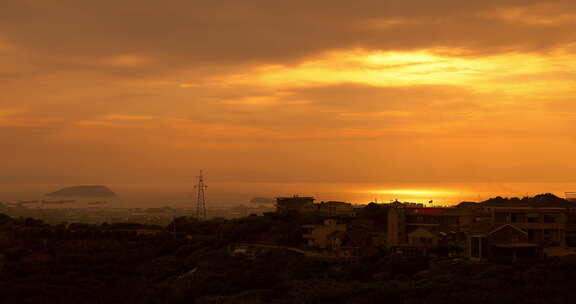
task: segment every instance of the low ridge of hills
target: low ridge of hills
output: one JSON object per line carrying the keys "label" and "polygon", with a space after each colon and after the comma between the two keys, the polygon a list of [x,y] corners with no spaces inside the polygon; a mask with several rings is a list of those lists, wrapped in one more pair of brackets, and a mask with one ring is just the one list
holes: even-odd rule
{"label": "low ridge of hills", "polygon": [[53,197],[83,197],[87,198],[92,197],[113,197],[118,196],[111,189],[106,186],[98,185],[84,185],[80,186],[76,186],[68,187],[46,194],[46,196]]}
{"label": "low ridge of hills", "polygon": [[499,196],[480,202],[462,202],[456,206],[462,208],[487,207],[495,207],[518,206],[547,207],[576,207],[576,203],[559,197],[550,193],[540,194],[532,197],[516,198],[517,197],[507,198]]}
{"label": "low ridge of hills", "polygon": [[252,199],[251,198],[250,203],[259,204],[272,204],[276,203],[276,200],[274,198],[260,197],[256,197]]}

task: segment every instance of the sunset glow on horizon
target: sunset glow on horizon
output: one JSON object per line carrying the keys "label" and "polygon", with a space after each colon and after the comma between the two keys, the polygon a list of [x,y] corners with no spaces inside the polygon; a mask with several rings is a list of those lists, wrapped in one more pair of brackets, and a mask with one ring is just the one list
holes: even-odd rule
{"label": "sunset glow on horizon", "polygon": [[461,193],[451,191],[443,190],[437,190],[415,189],[390,189],[388,190],[373,190],[363,191],[362,193],[376,194],[379,195],[385,194],[390,195],[404,195],[412,197],[452,197]]}

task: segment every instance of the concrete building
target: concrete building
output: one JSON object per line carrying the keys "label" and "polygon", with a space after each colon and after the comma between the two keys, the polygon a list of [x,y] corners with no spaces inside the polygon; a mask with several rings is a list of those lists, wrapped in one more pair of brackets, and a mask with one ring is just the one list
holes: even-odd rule
{"label": "concrete building", "polygon": [[[490,221],[479,228],[480,224],[476,224],[470,232],[469,257],[480,259],[511,259],[515,260],[521,258],[545,256],[559,256],[576,253],[576,205],[572,202],[557,200],[558,201],[526,202],[521,201],[503,204],[490,204],[489,208],[491,215]],[[504,231],[515,230],[517,235],[508,233],[508,239],[501,236],[503,227],[507,227]],[[500,235],[498,239],[495,239],[495,234]]]}
{"label": "concrete building", "polygon": [[355,211],[352,204],[344,202],[332,201],[322,202],[317,205],[318,213],[323,216],[340,217],[351,217],[355,216]]}
{"label": "concrete building", "polygon": [[[321,225],[304,226],[306,230],[304,237],[310,246],[323,249],[333,249],[341,247],[378,248],[386,247],[393,254],[408,256],[464,256],[474,259],[483,259],[512,262],[551,256],[559,256],[576,253],[576,204],[549,194],[545,194],[530,198],[518,199],[494,198],[482,203],[467,202],[451,208],[427,208],[417,204],[394,203],[370,207],[369,212],[362,210],[364,218],[360,219],[350,217],[351,204],[339,202],[330,202],[315,204],[309,200],[307,205],[299,205],[298,209],[310,212],[315,205],[317,214],[332,216]],[[337,223],[335,217],[348,224]]]}
{"label": "concrete building", "polygon": [[277,197],[276,212],[279,214],[300,213],[298,214],[315,214],[326,217],[354,217],[356,212],[355,208],[352,204],[344,202],[334,201],[322,202],[318,204],[314,203],[315,199],[314,197],[301,197],[296,195],[291,197]]}
{"label": "concrete building", "polygon": [[281,214],[298,213],[314,213],[317,209],[314,203],[315,197],[301,197],[295,195],[291,197],[279,197],[275,200],[277,200],[276,209],[277,213]]}
{"label": "concrete building", "polygon": [[535,242],[540,243],[544,246],[549,247],[567,247],[566,236],[568,228],[570,212],[564,208],[560,207],[541,207],[529,206],[507,207],[493,207],[493,223],[496,225],[510,224],[525,231],[528,235],[529,240]]}
{"label": "concrete building", "polygon": [[307,240],[307,246],[323,249],[336,250],[342,246],[347,237],[346,234],[347,228],[347,224],[339,224],[336,219],[325,219],[323,225],[304,225],[303,227],[305,231],[302,237]]}
{"label": "concrete building", "polygon": [[429,230],[422,228],[416,228],[418,229],[412,231],[412,232],[408,233],[407,242],[408,244],[421,245],[426,245],[432,247],[438,246],[439,240],[439,236],[433,233]]}
{"label": "concrete building", "polygon": [[[440,241],[454,235],[460,234],[461,236],[469,228],[475,217],[482,214],[469,209],[449,208],[390,208],[388,215],[388,220],[387,239],[389,248],[417,244],[432,247],[439,245]],[[420,241],[423,237],[425,241]]]}
{"label": "concrete building", "polygon": [[494,261],[509,262],[515,262],[525,260],[531,260],[543,257],[542,247],[537,243],[529,241],[528,233],[524,230],[509,224],[501,225],[494,229],[492,224],[488,225],[481,227],[474,227],[470,232],[469,245],[467,249],[467,253],[470,258],[477,260],[486,259]]}
{"label": "concrete building", "polygon": [[515,261],[546,256],[558,256],[576,253],[576,206],[569,202],[561,200],[553,201],[528,201],[518,200],[499,203],[489,203],[473,208],[391,208],[388,214],[387,246],[394,252],[426,255],[430,249],[441,246],[459,247],[464,249],[465,256],[475,259],[484,259],[508,261]]}

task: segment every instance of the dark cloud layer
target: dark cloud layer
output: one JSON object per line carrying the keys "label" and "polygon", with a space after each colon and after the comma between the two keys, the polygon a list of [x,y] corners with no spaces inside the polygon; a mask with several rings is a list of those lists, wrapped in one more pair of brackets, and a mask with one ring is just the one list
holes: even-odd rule
{"label": "dark cloud layer", "polygon": [[[204,65],[213,62],[235,64],[246,62],[287,62],[324,51],[343,48],[360,47],[371,49],[395,50],[440,47],[460,47],[478,51],[492,51],[516,49],[544,50],[573,41],[574,35],[571,25],[528,27],[496,18],[487,18],[485,14],[507,8],[527,7],[540,1],[457,1],[453,0],[427,1],[416,0],[372,1],[299,1],[272,2],[268,1],[171,1],[167,3],[155,1],[101,1],[86,3],[74,1],[61,1],[55,2],[9,0],[3,4],[0,36],[21,46],[38,56],[38,64],[45,64],[52,68],[88,68],[98,66],[98,59],[110,56],[129,55],[148,56],[154,59],[147,68],[158,71],[160,67],[174,69]],[[563,3],[551,0],[548,4]]]}

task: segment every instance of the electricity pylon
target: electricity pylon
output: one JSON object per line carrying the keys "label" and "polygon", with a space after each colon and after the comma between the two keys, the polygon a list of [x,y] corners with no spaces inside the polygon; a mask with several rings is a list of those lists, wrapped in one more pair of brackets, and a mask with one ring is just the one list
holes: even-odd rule
{"label": "electricity pylon", "polygon": [[195,188],[197,192],[196,199],[196,218],[199,220],[206,220],[207,218],[206,211],[206,207],[205,190],[207,187],[204,183],[203,177],[202,170],[200,170],[200,174],[197,177],[198,182]]}

